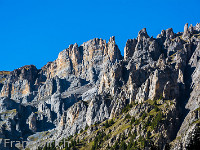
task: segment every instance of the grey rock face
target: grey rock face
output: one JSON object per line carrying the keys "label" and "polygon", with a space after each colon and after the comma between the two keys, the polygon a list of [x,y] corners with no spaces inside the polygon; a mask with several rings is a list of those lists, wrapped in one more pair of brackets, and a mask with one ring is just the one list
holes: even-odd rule
{"label": "grey rock face", "polygon": [[124,59],[126,60],[131,57],[132,57],[134,53],[135,47],[137,43],[136,39],[129,39],[126,43],[126,45],[124,49]]}
{"label": "grey rock face", "polygon": [[[5,138],[17,139],[21,137],[25,140],[29,139],[27,147],[35,149],[37,144],[44,145],[43,141],[49,140],[59,142],[62,138],[78,133],[87,126],[92,127],[87,132],[92,134],[93,129],[92,125],[119,116],[122,112],[122,110],[127,104],[136,103],[142,104],[131,109],[130,115],[137,118],[141,117],[142,112],[149,112],[152,108],[144,102],[151,100],[160,99],[160,106],[165,102],[162,101],[169,101],[170,107],[165,109],[167,113],[166,122],[155,131],[155,133],[162,133],[163,137],[155,140],[159,148],[164,148],[167,142],[178,146],[173,146],[172,149],[178,149],[181,145],[186,148],[191,139],[191,134],[199,125],[193,122],[199,121],[199,111],[195,110],[200,106],[199,80],[200,74],[200,39],[199,37],[200,25],[192,26],[188,27],[186,23],[183,33],[174,33],[172,28],[163,31],[155,38],[149,36],[145,28],[139,31],[137,38],[128,40],[124,49],[124,60],[115,41],[115,37],[111,37],[108,42],[104,40],[96,38],[84,43],[80,47],[76,43],[71,45],[66,49],[59,53],[58,57],[55,61],[47,63],[45,66],[39,69],[32,65],[22,67],[11,72],[0,72],[0,87],[1,91],[0,106],[0,123],[2,126],[0,129],[0,137]],[[141,123],[137,128],[132,128],[139,134],[146,136]],[[112,146],[114,140],[119,139],[118,135],[110,139],[108,145]],[[123,134],[128,135],[130,131],[126,129]],[[38,136],[44,133],[49,133],[45,136]],[[35,137],[39,137],[36,141],[32,140]],[[188,121],[194,125],[188,125]]]}
{"label": "grey rock face", "polygon": [[189,34],[188,23],[186,23],[184,27],[183,37],[185,37],[189,36]]}

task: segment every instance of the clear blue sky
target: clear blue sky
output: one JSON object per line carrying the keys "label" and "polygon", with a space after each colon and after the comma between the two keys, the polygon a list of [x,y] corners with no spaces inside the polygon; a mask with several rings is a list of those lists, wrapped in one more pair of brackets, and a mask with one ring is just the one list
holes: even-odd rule
{"label": "clear blue sky", "polygon": [[48,62],[56,59],[59,52],[66,48],[71,44],[77,43],[80,45],[84,42],[97,37],[108,40],[110,36],[116,36],[116,41],[122,53],[127,39],[136,38],[139,30],[145,27],[149,35],[154,37],[161,32],[162,29],[173,27],[175,32],[182,31],[185,23],[193,24],[193,25],[200,21],[200,0],[192,0],[188,1],[184,0],[170,0],[166,1],[158,0],[92,0],[22,0],[0,0],[0,49],[1,53],[0,66],[0,70],[8,70],[10,71],[25,65],[34,64],[38,68],[40,68]]}

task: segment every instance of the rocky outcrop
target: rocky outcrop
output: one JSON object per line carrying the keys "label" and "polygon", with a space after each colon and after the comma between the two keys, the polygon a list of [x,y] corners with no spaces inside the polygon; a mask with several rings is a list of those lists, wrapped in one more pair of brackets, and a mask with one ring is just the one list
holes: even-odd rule
{"label": "rocky outcrop", "polygon": [[37,130],[36,123],[36,119],[37,121],[35,113],[32,113],[29,117],[27,121],[28,125],[29,123],[29,128],[33,131],[35,132]]}
{"label": "rocky outcrop", "polygon": [[127,60],[127,59],[132,57],[134,53],[137,42],[136,39],[129,39],[126,43],[126,45],[124,49],[124,59]]}

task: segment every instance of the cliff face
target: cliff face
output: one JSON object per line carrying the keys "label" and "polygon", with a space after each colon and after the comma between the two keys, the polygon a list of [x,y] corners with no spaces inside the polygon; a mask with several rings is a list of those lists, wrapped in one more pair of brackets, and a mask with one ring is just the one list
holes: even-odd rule
{"label": "cliff face", "polygon": [[[0,137],[15,140],[23,139],[24,140],[28,139],[27,147],[34,149],[45,144],[44,139],[48,139],[49,142],[55,140],[58,142],[65,138],[78,133],[78,139],[88,139],[87,144],[94,140],[97,130],[104,132],[108,132],[109,136],[108,142],[101,143],[100,149],[105,149],[112,146],[118,141],[123,141],[127,144],[144,138],[146,141],[142,146],[141,141],[134,147],[147,148],[154,146],[164,150],[169,144],[171,149],[184,149],[192,146],[192,135],[196,135],[199,128],[200,86],[200,24],[194,26],[186,24],[184,28],[184,32],[174,33],[172,28],[163,31],[155,38],[149,36],[145,28],[139,31],[137,38],[128,40],[124,49],[124,59],[122,56],[118,47],[115,42],[115,37],[111,37],[108,42],[104,40],[96,38],[84,43],[80,46],[75,44],[59,53],[58,57],[55,61],[50,62],[40,69],[37,69],[34,65],[25,66],[10,72],[0,72],[0,125]],[[115,123],[111,126],[109,130],[103,127],[104,121],[113,118]],[[139,121],[130,125],[128,124],[133,121],[129,118],[135,118]],[[126,138],[122,140],[119,136],[123,134]],[[136,134],[138,135],[131,139],[130,135]],[[81,132],[85,127],[87,132]],[[116,128],[120,131],[115,133]],[[1,144],[3,148],[3,140]]]}

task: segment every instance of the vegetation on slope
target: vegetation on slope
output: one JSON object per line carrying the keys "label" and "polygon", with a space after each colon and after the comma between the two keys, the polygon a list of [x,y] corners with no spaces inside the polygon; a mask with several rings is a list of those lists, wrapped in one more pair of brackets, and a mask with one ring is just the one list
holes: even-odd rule
{"label": "vegetation on slope", "polygon": [[[122,110],[121,115],[116,117],[109,120],[105,120],[105,121],[99,124],[95,124],[89,127],[87,126],[85,130],[81,130],[80,133],[70,137],[61,141],[59,145],[63,147],[64,150],[74,149],[89,150],[105,149],[118,150],[116,149],[124,150],[139,149],[143,149],[147,147],[153,149],[159,149],[159,142],[161,141],[165,142],[165,149],[169,149],[169,143],[168,145],[166,137],[167,132],[165,129],[168,124],[166,118],[169,118],[169,116],[173,112],[168,110],[173,110],[175,103],[170,100],[163,100],[161,96],[161,98],[157,100],[148,100],[143,103],[139,104],[132,103],[125,106]],[[47,143],[42,149],[57,149],[60,147],[48,147]],[[143,108],[143,111],[138,111],[138,113],[134,113],[136,110]],[[64,147],[63,141],[69,141],[70,144],[66,143]]]}

